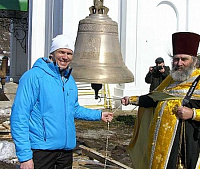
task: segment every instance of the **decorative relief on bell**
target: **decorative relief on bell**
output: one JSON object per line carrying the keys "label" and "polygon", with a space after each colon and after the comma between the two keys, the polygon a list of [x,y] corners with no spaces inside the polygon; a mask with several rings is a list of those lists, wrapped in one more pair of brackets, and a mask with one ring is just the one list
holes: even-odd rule
{"label": "decorative relief on bell", "polygon": [[79,53],[80,54],[78,54],[80,59],[83,59],[88,60],[92,58],[91,63],[92,62],[93,62],[92,60],[98,60],[99,58],[100,46],[101,42],[101,38],[96,37],[92,37],[84,36],[86,37],[82,37],[77,43],[81,43],[76,45],[80,46],[81,44],[81,48],[79,48],[80,49],[85,48],[85,51],[80,50],[80,52],[79,52],[77,48],[77,51],[75,52]]}
{"label": "decorative relief on bell", "polygon": [[104,25],[101,24],[103,23],[101,23],[97,25],[97,23],[92,23],[95,21],[91,22],[87,21],[87,19],[89,19],[91,18],[86,18],[86,20],[83,20],[82,23],[80,20],[79,25],[78,31],[81,32],[89,32],[87,31],[93,32],[97,32],[101,33],[102,32],[107,33],[118,34],[117,32],[119,31],[117,30],[118,28],[117,24],[112,23],[112,26],[111,23],[104,23]]}

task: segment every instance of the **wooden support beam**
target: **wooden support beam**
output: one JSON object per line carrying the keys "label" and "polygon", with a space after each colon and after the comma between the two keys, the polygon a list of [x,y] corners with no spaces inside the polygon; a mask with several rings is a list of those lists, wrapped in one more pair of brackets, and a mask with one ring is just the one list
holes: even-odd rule
{"label": "wooden support beam", "polygon": [[10,130],[10,125],[6,124],[7,123],[2,123],[2,126],[9,130]]}
{"label": "wooden support beam", "polygon": [[89,148],[83,145],[79,145],[79,149],[80,147],[83,153],[84,154],[89,157],[93,159],[95,159],[104,164],[106,159],[108,165],[113,165],[118,167],[116,168],[125,169],[133,169],[115,160],[111,159],[107,157],[106,157],[100,153],[99,153],[93,149],[91,148]]}
{"label": "wooden support beam", "polygon": [[0,130],[0,135],[3,134],[9,134],[10,132],[10,130],[4,129],[5,130]]}
{"label": "wooden support beam", "polygon": [[7,139],[12,138],[11,135],[10,130],[0,130],[0,138],[4,138]]}

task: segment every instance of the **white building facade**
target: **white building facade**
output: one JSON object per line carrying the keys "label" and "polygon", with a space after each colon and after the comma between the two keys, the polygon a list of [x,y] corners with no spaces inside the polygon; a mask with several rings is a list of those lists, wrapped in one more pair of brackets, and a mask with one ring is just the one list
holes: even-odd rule
{"label": "white building facade", "polygon": [[[110,18],[118,23],[119,39],[122,55],[125,63],[128,68],[134,74],[134,82],[123,84],[114,84],[110,85],[111,97],[120,98],[124,96],[136,95],[140,95],[148,93],[149,85],[145,83],[144,79],[149,69],[149,66],[155,65],[155,59],[158,57],[163,57],[166,65],[171,67],[171,61],[168,54],[172,52],[171,45],[171,36],[174,32],[183,31],[190,31],[200,34],[200,12],[199,8],[200,4],[200,0],[171,0],[167,1],[155,0],[104,0],[104,6],[109,8],[108,14]],[[22,59],[20,56],[11,57],[11,63],[12,73],[13,78],[17,81],[25,70],[20,71],[21,67],[18,66],[20,61],[20,65],[27,64],[27,71],[39,57],[48,57],[52,37],[54,37],[58,34],[70,34],[75,41],[76,38],[79,21],[89,15],[89,7],[93,5],[93,0],[29,0],[29,16],[28,45],[27,57]],[[13,53],[16,45],[13,37],[14,44],[11,53]],[[126,107],[122,109],[132,109],[131,105]],[[25,57],[22,53],[21,56]]]}

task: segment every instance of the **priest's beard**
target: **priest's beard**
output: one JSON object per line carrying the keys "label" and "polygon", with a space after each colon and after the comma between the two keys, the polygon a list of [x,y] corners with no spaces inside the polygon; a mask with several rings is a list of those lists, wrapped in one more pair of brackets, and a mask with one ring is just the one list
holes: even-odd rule
{"label": "priest's beard", "polygon": [[194,64],[193,62],[190,66],[185,68],[186,69],[181,70],[177,70],[177,66],[173,66],[171,73],[171,75],[174,81],[181,82],[182,82],[188,79],[192,73],[194,69]]}

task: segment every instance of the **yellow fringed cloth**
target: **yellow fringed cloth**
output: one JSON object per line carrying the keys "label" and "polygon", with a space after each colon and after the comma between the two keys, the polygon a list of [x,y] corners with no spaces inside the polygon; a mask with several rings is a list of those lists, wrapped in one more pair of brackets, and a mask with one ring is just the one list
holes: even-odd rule
{"label": "yellow fringed cloth", "polygon": [[[150,93],[149,96],[159,103],[156,108],[147,108],[139,107],[136,122],[134,128],[133,135],[127,150],[131,158],[134,169],[165,169],[167,166],[170,154],[175,136],[179,120],[176,116],[176,112],[175,108],[181,105],[182,101],[190,87],[192,83],[200,73],[200,68],[193,71],[191,77],[187,81],[179,83],[174,82],[170,75],[167,77],[154,92]],[[200,83],[198,83],[193,94],[191,99],[200,100]],[[200,120],[200,110],[196,108],[196,120]],[[133,103],[138,103],[138,98],[134,96],[130,98],[130,104],[132,99]],[[200,168],[199,162],[198,161],[196,168]]]}

